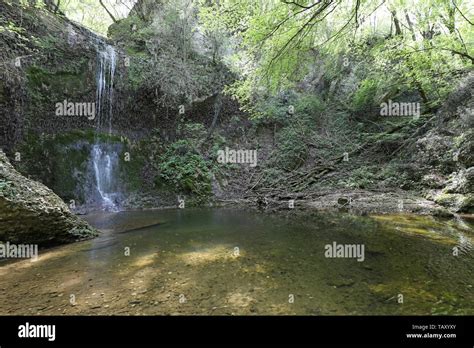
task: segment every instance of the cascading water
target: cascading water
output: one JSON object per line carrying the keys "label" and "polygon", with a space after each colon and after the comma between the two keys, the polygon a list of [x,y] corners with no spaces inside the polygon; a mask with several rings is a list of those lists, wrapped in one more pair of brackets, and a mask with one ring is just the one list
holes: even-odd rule
{"label": "cascading water", "polygon": [[101,202],[99,202],[102,208],[106,210],[114,211],[118,210],[116,200],[117,196],[118,196],[115,183],[115,178],[114,174],[118,165],[118,157],[116,153],[110,153],[108,148],[100,144],[95,144],[92,149],[91,157],[93,166],[96,188],[98,192]]}
{"label": "cascading water", "polygon": [[118,194],[118,190],[116,180],[116,175],[118,168],[118,155],[116,149],[110,144],[99,141],[98,134],[106,132],[110,135],[112,131],[113,105],[114,89],[114,78],[116,66],[116,53],[113,47],[98,40],[97,43],[97,57],[98,55],[96,78],[97,85],[96,98],[96,139],[91,151],[91,158],[95,184],[95,196],[98,201],[100,208],[110,211],[118,211],[118,206],[117,202]]}
{"label": "cascading water", "polygon": [[98,61],[96,77],[97,85],[96,97],[97,119],[97,132],[102,131],[106,129],[110,135],[111,133],[113,110],[114,79],[116,66],[116,54],[115,50],[112,46],[103,43],[99,41],[97,45],[98,53]]}

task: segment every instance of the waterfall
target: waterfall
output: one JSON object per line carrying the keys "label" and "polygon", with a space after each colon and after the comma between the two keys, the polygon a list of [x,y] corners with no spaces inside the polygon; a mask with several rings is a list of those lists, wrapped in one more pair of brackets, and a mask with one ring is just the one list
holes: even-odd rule
{"label": "waterfall", "polygon": [[98,52],[98,60],[96,76],[97,87],[96,96],[97,133],[106,129],[109,135],[111,133],[112,122],[113,114],[113,102],[114,80],[116,65],[116,53],[114,48],[110,45],[99,42],[97,46]]}
{"label": "waterfall", "polygon": [[116,147],[99,140],[99,134],[105,132],[110,135],[112,131],[113,108],[114,86],[114,78],[116,66],[116,53],[113,47],[103,42],[98,39],[96,43],[97,49],[97,62],[96,81],[97,85],[96,96],[96,132],[95,143],[92,148],[91,153],[91,159],[94,178],[95,203],[98,203],[100,208],[110,211],[118,211],[118,206],[117,202],[118,192],[116,177],[119,162],[118,153]]}
{"label": "waterfall", "polygon": [[92,160],[97,191],[101,200],[101,207],[107,210],[116,211],[117,209],[116,199],[117,197],[114,173],[117,167],[118,161],[117,153],[109,153],[109,149],[102,145],[95,144],[92,149]]}

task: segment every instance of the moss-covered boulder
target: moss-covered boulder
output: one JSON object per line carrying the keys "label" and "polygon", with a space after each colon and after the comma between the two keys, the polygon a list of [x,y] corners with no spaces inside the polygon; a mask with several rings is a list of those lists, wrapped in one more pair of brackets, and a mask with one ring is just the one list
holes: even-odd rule
{"label": "moss-covered boulder", "polygon": [[33,243],[42,246],[49,246],[91,238],[97,236],[98,232],[81,219],[70,212],[66,204],[52,191],[41,183],[29,179],[23,176],[14,169],[4,153],[0,150],[0,241],[15,243]]}
{"label": "moss-covered boulder", "polygon": [[438,204],[448,208],[451,211],[458,213],[474,213],[474,194],[470,193],[470,194],[446,193],[439,193],[433,200]]}

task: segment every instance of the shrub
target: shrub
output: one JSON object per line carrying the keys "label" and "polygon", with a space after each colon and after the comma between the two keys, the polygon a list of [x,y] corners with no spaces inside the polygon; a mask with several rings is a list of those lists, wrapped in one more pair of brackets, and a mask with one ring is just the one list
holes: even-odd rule
{"label": "shrub", "polygon": [[299,168],[306,160],[308,156],[308,148],[304,141],[303,136],[297,132],[293,127],[285,127],[278,133],[277,140],[278,145],[277,148],[277,152],[274,161],[274,166],[278,168],[290,171]]}
{"label": "shrub", "polygon": [[361,113],[369,111],[374,105],[374,97],[377,92],[378,84],[376,80],[370,79],[366,79],[361,82],[360,86],[353,96],[352,101],[352,109],[357,113]]}
{"label": "shrub", "polygon": [[194,194],[198,196],[206,196],[210,194],[211,190],[211,175],[208,164],[205,160],[193,147],[188,140],[179,140],[171,145],[161,157],[161,162],[159,166],[161,178],[173,185],[176,190],[180,192]]}

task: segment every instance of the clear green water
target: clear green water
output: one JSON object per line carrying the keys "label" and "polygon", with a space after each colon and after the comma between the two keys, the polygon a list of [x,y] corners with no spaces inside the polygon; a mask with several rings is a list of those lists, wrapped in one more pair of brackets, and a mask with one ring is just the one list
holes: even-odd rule
{"label": "clear green water", "polygon": [[[362,217],[340,214],[323,214],[309,213],[274,215],[231,209],[186,209],[92,214],[85,218],[104,233],[94,240],[60,247],[40,253],[38,262],[24,261],[0,264],[0,314],[197,314],[216,315],[297,314],[301,315],[474,314],[473,267],[473,250],[469,251],[469,243],[474,244],[473,221],[437,221],[430,217],[402,215]],[[334,243],[363,244],[365,248],[365,260],[359,263],[355,258],[325,258],[325,245]],[[461,243],[465,251],[453,257],[453,248]]]}

